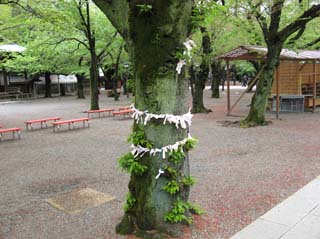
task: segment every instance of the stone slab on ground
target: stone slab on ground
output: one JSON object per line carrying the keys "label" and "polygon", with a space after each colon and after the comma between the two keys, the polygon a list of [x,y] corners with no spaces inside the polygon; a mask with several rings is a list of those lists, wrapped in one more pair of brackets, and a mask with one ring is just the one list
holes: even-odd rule
{"label": "stone slab on ground", "polygon": [[70,214],[79,213],[89,208],[97,206],[115,199],[113,196],[96,191],[90,188],[86,188],[82,189],[77,189],[66,193],[60,194],[52,198],[46,200],[49,204],[58,209]]}
{"label": "stone slab on ground", "polygon": [[259,239],[320,239],[320,218],[319,214],[320,202],[320,177],[318,177],[300,190],[273,208],[258,219],[232,237],[230,239],[246,239],[250,238]]}

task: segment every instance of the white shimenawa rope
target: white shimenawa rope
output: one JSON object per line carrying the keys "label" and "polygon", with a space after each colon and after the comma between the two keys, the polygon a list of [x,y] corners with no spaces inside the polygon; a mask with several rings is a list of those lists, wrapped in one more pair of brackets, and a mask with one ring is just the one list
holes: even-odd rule
{"label": "white shimenawa rope", "polygon": [[[191,113],[191,108],[187,113],[183,115],[163,114],[158,114],[148,113],[148,111],[141,111],[136,109],[134,105],[129,106],[133,111],[132,118],[138,123],[142,123],[145,125],[152,119],[163,119],[163,124],[170,123],[175,125],[178,130],[180,126],[182,129],[188,129],[192,123],[192,119],[193,115]],[[152,156],[159,154],[164,160],[166,157],[166,153],[178,150],[180,146],[184,145],[188,139],[193,139],[189,133],[188,137],[180,141],[178,141],[174,144],[165,146],[160,148],[153,148],[151,149],[142,147],[141,145],[131,145],[132,150],[131,152],[134,158],[141,157],[147,153],[148,153]],[[155,178],[158,179],[164,172],[160,166],[159,172]],[[180,67],[179,74],[180,74],[181,69],[183,65]],[[187,49],[190,49],[187,47],[186,45]],[[185,65],[185,60],[184,63]]]}
{"label": "white shimenawa rope", "polygon": [[137,146],[132,144],[131,146],[132,150],[131,152],[134,157],[134,158],[141,157],[147,153],[148,153],[152,156],[156,156],[154,155],[159,154],[163,157],[161,158],[164,159],[166,158],[166,153],[178,150],[179,146],[183,146],[189,139],[193,139],[193,137],[189,134],[188,133],[188,137],[171,145],[164,146],[160,148],[154,148],[150,149],[142,147],[141,145],[137,145]]}
{"label": "white shimenawa rope", "polygon": [[150,119],[163,119],[163,124],[167,123],[175,124],[177,128],[182,127],[180,128],[186,129],[191,126],[192,122],[192,118],[193,116],[191,113],[191,109],[189,109],[189,112],[183,115],[177,116],[178,115],[168,114],[156,114],[148,113],[148,111],[141,111],[135,108],[134,105],[130,106],[133,111],[132,118],[138,123],[142,122],[145,126]]}

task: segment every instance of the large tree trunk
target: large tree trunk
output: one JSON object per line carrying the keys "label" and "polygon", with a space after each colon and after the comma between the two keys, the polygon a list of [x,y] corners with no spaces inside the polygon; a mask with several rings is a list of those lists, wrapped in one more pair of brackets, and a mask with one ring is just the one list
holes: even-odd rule
{"label": "large tree trunk", "polygon": [[45,72],[45,97],[47,98],[52,96],[51,93],[51,80],[50,75],[52,75],[48,72]]}
{"label": "large tree trunk", "polygon": [[259,80],[257,84],[256,91],[252,99],[250,111],[248,115],[245,120],[241,122],[242,127],[247,127],[257,125],[263,125],[266,123],[265,118],[265,111],[267,103],[268,96],[270,92],[274,78],[274,73],[276,68],[279,64],[279,60],[282,47],[282,43],[277,43],[272,45],[272,47],[268,48],[267,60],[266,61],[265,66],[260,76]]}
{"label": "large tree trunk", "polygon": [[[177,52],[183,50],[183,43],[187,37],[192,4],[192,0],[174,0],[170,1],[156,0],[148,5],[143,1],[133,0],[135,1],[120,1],[110,3],[115,7],[114,11],[106,6],[105,2],[97,1],[108,16],[127,8],[129,9],[128,16],[130,16],[128,22],[129,32],[122,31],[122,35],[127,37],[127,43],[130,47],[130,54],[134,69],[135,89],[135,107],[140,110],[156,114],[170,114],[181,115],[188,112],[187,100],[188,90],[188,83],[183,72],[177,76],[176,68],[178,61],[175,57]],[[135,162],[147,168],[142,174],[132,172],[129,184],[129,196],[133,199],[121,222],[117,227],[117,232],[123,234],[131,233],[136,229],[145,231],[153,230],[177,236],[181,232],[179,224],[170,223],[165,221],[165,217],[173,208],[174,203],[180,200],[187,201],[189,193],[189,186],[180,186],[178,191],[171,195],[162,188],[173,180],[179,180],[189,175],[189,163],[187,155],[178,163],[169,162],[167,153],[165,160],[158,154],[154,156],[146,154],[142,157],[135,158]],[[149,142],[153,148],[160,148],[181,141],[187,137],[187,129],[177,129],[174,124],[163,124],[163,120],[150,120],[147,124],[135,123],[133,130],[133,136],[142,133],[144,142]],[[161,175],[159,179],[155,178],[160,168],[164,169],[166,165],[177,171],[176,177],[168,175]],[[120,23],[111,21],[116,25]]]}

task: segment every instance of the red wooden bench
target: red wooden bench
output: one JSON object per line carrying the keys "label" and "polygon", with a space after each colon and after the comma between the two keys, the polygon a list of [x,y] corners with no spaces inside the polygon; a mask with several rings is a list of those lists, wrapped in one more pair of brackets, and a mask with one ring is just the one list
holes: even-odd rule
{"label": "red wooden bench", "polygon": [[85,122],[87,122],[88,127],[90,127],[90,123],[89,122],[90,118],[76,118],[78,119],[73,119],[61,121],[57,121],[52,123],[53,127],[53,132],[55,132],[55,128],[57,128],[59,131],[60,126],[64,124],[68,124],[68,128],[69,130],[71,129],[70,126],[71,124],[74,128],[74,123],[81,122],[83,122],[83,127],[85,127]]}
{"label": "red wooden bench", "polygon": [[118,111],[120,111],[130,110],[132,108],[129,106],[123,106],[125,107],[120,107],[119,106]]}
{"label": "red wooden bench", "polygon": [[61,117],[53,117],[49,118],[39,119],[26,121],[24,122],[26,125],[26,129],[29,130],[29,125],[32,131],[32,128],[33,130],[32,124],[37,123],[41,123],[41,130],[43,127],[43,123],[45,123],[46,128],[48,127],[47,122],[49,121],[53,121],[55,122],[61,120]]}
{"label": "red wooden bench", "polygon": [[111,113],[112,112],[116,110],[113,108],[109,108],[111,109],[107,109],[91,110],[90,110],[83,112],[88,114],[88,119],[92,113],[92,115],[97,114],[98,114],[98,115],[100,119],[101,113],[103,113],[108,112],[110,117]]}
{"label": "red wooden bench", "polygon": [[2,139],[2,134],[5,133],[12,132],[13,134],[13,138],[15,138],[15,133],[19,134],[18,135],[19,140],[20,138],[20,134],[21,128],[8,128],[6,129],[0,129],[0,142]]}
{"label": "red wooden bench", "polygon": [[116,116],[120,116],[123,115],[125,119],[125,116],[130,116],[132,112],[133,114],[134,110],[128,109],[127,110],[123,110],[112,112],[113,116],[113,118],[114,120]]}

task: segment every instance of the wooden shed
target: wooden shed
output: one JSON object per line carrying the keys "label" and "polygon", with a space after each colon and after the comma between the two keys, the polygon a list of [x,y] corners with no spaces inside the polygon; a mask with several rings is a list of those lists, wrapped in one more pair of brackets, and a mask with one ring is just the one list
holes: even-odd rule
{"label": "wooden shed", "polygon": [[[273,100],[273,109],[276,110],[278,115],[279,111],[291,111],[295,112],[299,111],[303,111],[304,108],[313,107],[313,111],[317,105],[320,105],[320,51],[301,50],[295,51],[283,49],[280,56],[280,64],[279,66],[274,74],[274,79],[270,95]],[[256,46],[240,46],[222,55],[217,58],[227,61],[226,62],[229,73],[229,62],[236,60],[265,61],[267,53],[267,48]],[[230,90],[229,75],[227,72],[227,90],[228,104],[227,108],[228,115],[246,92],[243,93],[235,103],[235,104],[231,106],[230,101]],[[260,71],[251,83],[254,84],[259,79]]]}

